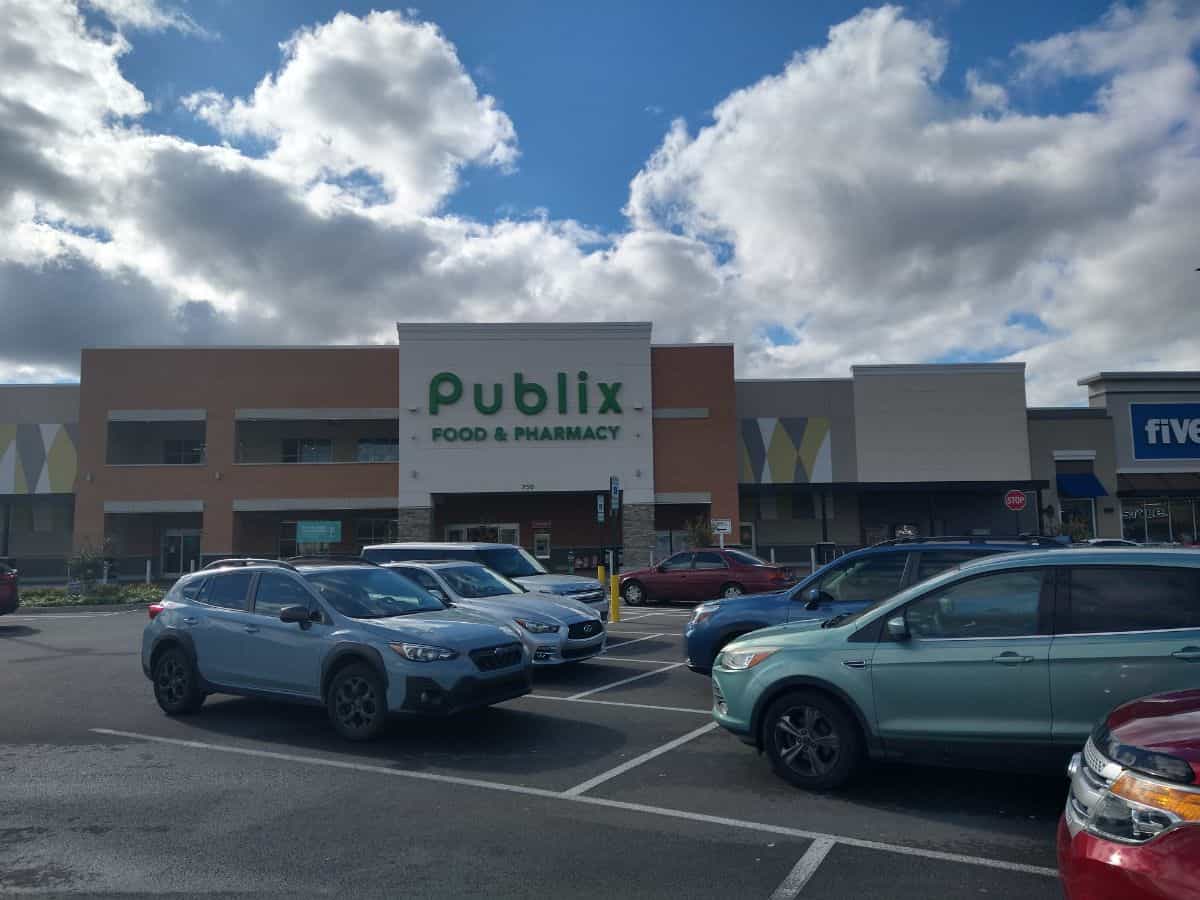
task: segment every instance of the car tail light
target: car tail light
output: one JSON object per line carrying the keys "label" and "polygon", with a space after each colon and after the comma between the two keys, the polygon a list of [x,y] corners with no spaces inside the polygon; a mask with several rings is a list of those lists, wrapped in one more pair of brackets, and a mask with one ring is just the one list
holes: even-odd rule
{"label": "car tail light", "polygon": [[147,608],[148,615],[150,620],[155,619],[157,615],[163,611],[164,605],[160,603],[152,603]]}

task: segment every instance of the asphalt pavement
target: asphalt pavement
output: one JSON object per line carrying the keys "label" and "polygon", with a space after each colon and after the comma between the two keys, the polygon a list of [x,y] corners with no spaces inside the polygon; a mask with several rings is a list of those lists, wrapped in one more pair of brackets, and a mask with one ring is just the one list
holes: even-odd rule
{"label": "asphalt pavement", "polygon": [[775,777],[762,757],[710,723],[708,680],[682,666],[684,610],[637,608],[612,627],[608,655],[569,668],[538,672],[533,695],[446,721],[397,720],[379,742],[348,745],[333,734],[321,710],[232,697],[211,697],[197,715],[170,720],[158,710],[137,658],[144,611],[6,616],[0,620],[0,894],[101,895],[172,892],[180,896],[653,897],[800,898],[1061,897],[1054,871],[1054,828],[1066,791],[1065,778],[880,765],[842,794],[818,795],[797,791]]}

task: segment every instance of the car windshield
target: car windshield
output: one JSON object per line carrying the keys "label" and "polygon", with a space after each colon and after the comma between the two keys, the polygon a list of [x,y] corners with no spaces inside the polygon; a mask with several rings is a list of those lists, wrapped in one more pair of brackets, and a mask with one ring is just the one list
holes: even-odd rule
{"label": "car windshield", "polygon": [[546,574],[546,570],[535,558],[522,548],[513,547],[491,548],[481,550],[479,554],[487,566],[506,577],[513,578]]}
{"label": "car windshield", "polygon": [[438,569],[438,573],[455,594],[466,599],[476,599],[501,596],[507,596],[526,593],[519,586],[483,566],[475,565],[464,565]]}
{"label": "car windshield", "polygon": [[384,618],[445,609],[445,605],[412,581],[390,570],[366,566],[353,569],[339,569],[306,573],[306,578],[316,586],[325,600],[340,614],[357,619],[369,619]]}
{"label": "car windshield", "polygon": [[733,550],[725,550],[727,555],[736,561],[744,565],[765,566],[771,564],[764,560],[743,551]]}

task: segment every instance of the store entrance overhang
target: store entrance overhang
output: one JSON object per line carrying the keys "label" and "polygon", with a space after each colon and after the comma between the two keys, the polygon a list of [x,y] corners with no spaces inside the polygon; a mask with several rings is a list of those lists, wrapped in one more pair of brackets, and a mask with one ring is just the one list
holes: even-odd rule
{"label": "store entrance overhang", "polygon": [[739,491],[749,494],[783,491],[808,490],[832,490],[842,493],[888,492],[909,493],[924,493],[931,492],[989,494],[999,491],[1016,490],[1033,491],[1049,488],[1049,482],[1045,480],[1017,480],[993,481],[903,482],[839,482],[809,483],[803,482],[767,484],[739,483]]}
{"label": "store entrance overhang", "polygon": [[1075,499],[1083,499],[1106,496],[1109,494],[1095,475],[1090,473],[1076,473],[1074,474],[1060,474],[1056,476],[1057,491],[1060,497]]}
{"label": "store entrance overhang", "polygon": [[1177,496],[1195,497],[1200,494],[1200,473],[1124,474],[1118,473],[1118,496],[1125,498],[1159,498]]}

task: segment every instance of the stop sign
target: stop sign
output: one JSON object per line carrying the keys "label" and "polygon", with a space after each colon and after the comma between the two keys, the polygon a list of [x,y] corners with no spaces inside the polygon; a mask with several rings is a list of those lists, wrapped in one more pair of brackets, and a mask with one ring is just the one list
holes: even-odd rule
{"label": "stop sign", "polygon": [[1015,512],[1019,512],[1025,509],[1027,504],[1027,497],[1024,491],[1016,490],[1010,490],[1005,494],[1004,501],[1006,507],[1010,510]]}

